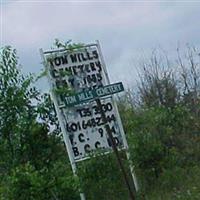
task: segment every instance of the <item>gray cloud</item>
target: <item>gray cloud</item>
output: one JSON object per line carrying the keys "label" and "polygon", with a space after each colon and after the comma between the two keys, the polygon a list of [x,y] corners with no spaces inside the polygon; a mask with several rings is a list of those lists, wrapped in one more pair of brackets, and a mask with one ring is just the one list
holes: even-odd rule
{"label": "gray cloud", "polygon": [[135,68],[136,62],[140,57],[143,52],[149,52],[154,47],[161,46],[170,52],[176,49],[177,43],[185,44],[189,42],[196,46],[200,45],[199,33],[200,31],[199,21],[200,15],[200,3],[195,2],[155,3],[127,1],[115,2],[117,1],[107,1],[102,2],[98,1],[70,1],[30,1],[14,1],[3,5],[2,22],[1,26],[3,30],[3,44],[9,44],[18,49],[21,62],[24,66],[25,72],[38,72],[42,67],[40,64],[39,48],[49,49],[54,39],[59,38],[64,40],[71,39],[76,42],[82,42],[89,43],[99,39],[103,49],[103,52],[112,81],[117,81],[121,80],[127,83],[132,83],[136,72]]}

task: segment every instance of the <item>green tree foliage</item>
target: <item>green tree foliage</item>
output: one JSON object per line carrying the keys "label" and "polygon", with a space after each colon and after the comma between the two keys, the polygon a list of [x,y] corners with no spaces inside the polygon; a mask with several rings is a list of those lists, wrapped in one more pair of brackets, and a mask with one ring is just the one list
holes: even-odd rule
{"label": "green tree foliage", "polygon": [[[2,166],[2,170],[8,171],[7,167],[9,168],[14,166],[20,162],[20,157],[22,153],[23,155],[24,142],[26,135],[31,123],[32,123],[36,116],[35,115],[34,108],[31,101],[37,98],[38,93],[35,88],[29,88],[32,81],[32,76],[25,77],[21,75],[19,71],[16,67],[18,63],[15,50],[11,49],[11,47],[7,47],[2,50],[1,54],[0,69],[0,118],[1,124],[0,129],[1,145],[3,149],[2,156],[5,157],[6,165]],[[8,152],[4,155],[3,152]]]}
{"label": "green tree foliage", "polygon": [[[125,183],[118,165],[114,154],[109,154],[105,155],[97,155],[79,165],[79,175],[82,184],[83,190],[86,194],[87,199],[96,200],[102,200],[100,199],[109,200],[120,200],[127,199],[129,198],[128,194],[128,190]],[[121,153],[121,158],[125,166],[128,168],[126,158],[122,151]],[[128,169],[127,171],[128,174]],[[131,179],[130,182],[131,184]]]}
{"label": "green tree foliage", "polygon": [[[176,62],[169,61],[165,55],[164,57],[154,52],[150,61],[145,61],[140,72],[141,79],[138,83],[138,92],[135,96],[130,93],[123,98],[119,103],[121,114],[125,128],[125,131],[128,135],[132,160],[136,169],[141,188],[147,199],[196,199],[200,198],[199,178],[195,178],[200,175],[197,169],[200,163],[200,144],[199,146],[200,137],[199,133],[200,129],[200,117],[199,113],[200,103],[200,71],[199,54],[196,48],[187,47],[186,54],[181,54],[178,48],[178,58]],[[176,70],[171,68],[176,65]],[[193,178],[194,182],[191,181]]]}
{"label": "green tree foliage", "polygon": [[[33,85],[34,77],[31,75],[27,76],[23,76],[19,70],[18,59],[16,53],[17,52],[8,46],[1,50],[0,71],[0,192],[0,199],[8,199],[12,200],[17,199],[21,200],[30,199],[77,199],[77,181],[73,178],[68,160],[66,158],[66,153],[61,138],[58,134],[58,127],[54,109],[47,95],[41,95]],[[50,131],[50,122],[55,125],[55,129]]]}

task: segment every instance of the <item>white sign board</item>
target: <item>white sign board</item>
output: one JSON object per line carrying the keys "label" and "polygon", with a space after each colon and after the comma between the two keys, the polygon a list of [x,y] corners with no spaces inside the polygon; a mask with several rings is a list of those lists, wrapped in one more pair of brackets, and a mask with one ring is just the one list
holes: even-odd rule
{"label": "white sign board", "polygon": [[[111,144],[106,133],[99,110],[98,109],[95,101],[90,101],[70,108],[64,106],[64,100],[68,92],[78,93],[86,90],[95,89],[101,86],[104,86],[108,84],[108,78],[106,78],[105,69],[100,54],[96,45],[92,45],[86,47],[80,48],[73,51],[51,52],[44,54],[47,68],[49,72],[51,84],[56,97],[56,101],[63,116],[66,132],[67,130],[67,137],[70,142],[75,162],[88,157],[91,152],[98,150],[105,152],[111,151]],[[101,98],[102,104],[114,137],[119,148],[124,148],[123,137],[124,134],[118,114],[118,110],[111,96],[106,98]]]}

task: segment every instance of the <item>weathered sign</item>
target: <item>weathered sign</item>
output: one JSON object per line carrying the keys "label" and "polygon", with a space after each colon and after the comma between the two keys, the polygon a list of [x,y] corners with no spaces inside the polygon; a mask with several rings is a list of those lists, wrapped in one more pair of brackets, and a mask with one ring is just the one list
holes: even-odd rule
{"label": "weathered sign", "polygon": [[112,133],[118,147],[120,148],[124,148],[123,135],[124,135],[119,117],[117,108],[111,95],[124,90],[122,83],[110,84],[106,75],[106,71],[102,61],[102,58],[96,45],[86,46],[72,51],[52,52],[44,54],[45,56],[46,66],[49,72],[50,81],[52,86],[52,91],[55,95],[55,100],[58,105],[64,121],[64,127],[67,134],[67,138],[70,142],[75,162],[81,160],[87,157],[92,152],[98,150],[105,152],[111,151],[111,143],[106,133],[105,127],[98,107],[93,99],[96,98],[101,98],[102,106],[107,118],[108,123],[111,127]]}

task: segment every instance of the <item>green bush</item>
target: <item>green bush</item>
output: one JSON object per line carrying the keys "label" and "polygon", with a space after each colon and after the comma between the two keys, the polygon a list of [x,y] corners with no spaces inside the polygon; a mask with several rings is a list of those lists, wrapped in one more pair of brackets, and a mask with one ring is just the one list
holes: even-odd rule
{"label": "green bush", "polygon": [[[128,199],[128,191],[121,172],[117,163],[115,156],[111,153],[103,156],[102,155],[98,155],[88,160],[84,161],[79,166],[79,176],[81,180],[82,186],[82,188],[86,195],[86,198],[90,200],[121,200]],[[126,168],[126,159],[122,152],[121,151],[121,156],[123,160],[124,165]]]}

